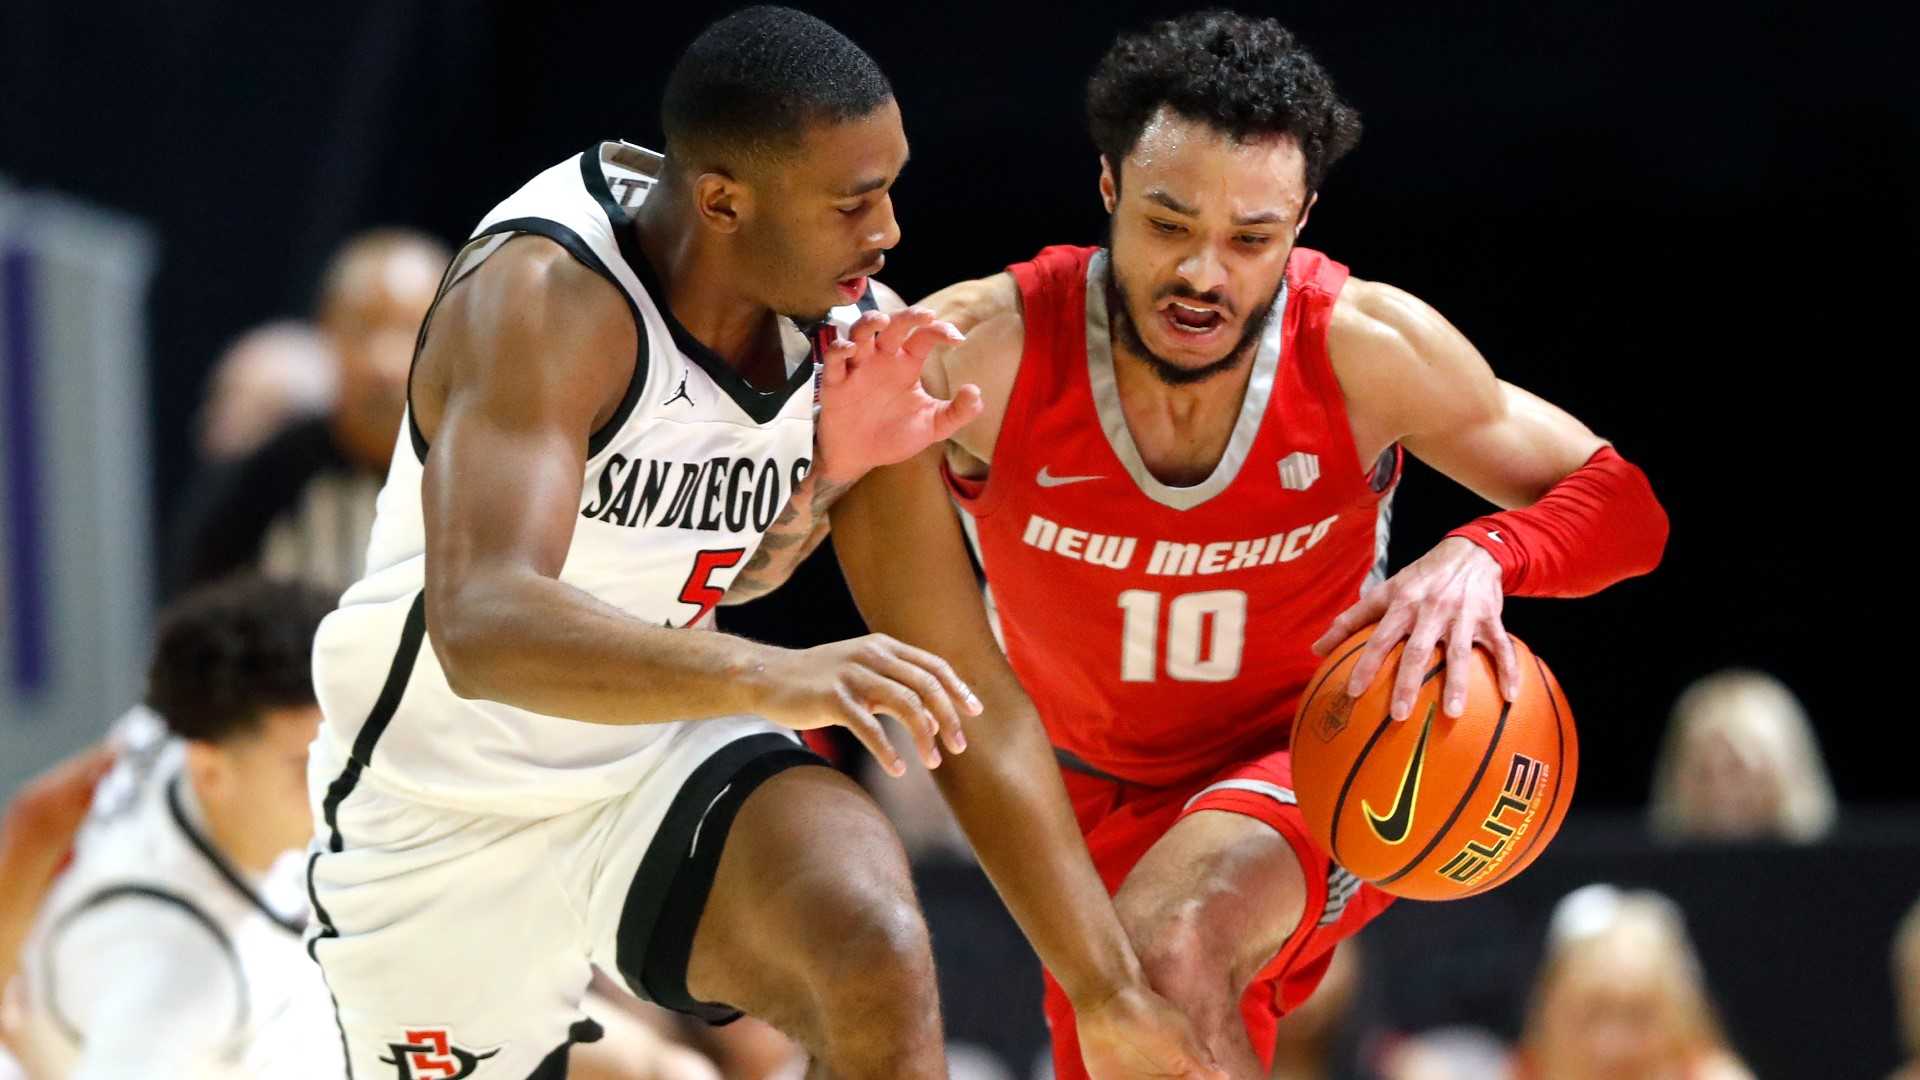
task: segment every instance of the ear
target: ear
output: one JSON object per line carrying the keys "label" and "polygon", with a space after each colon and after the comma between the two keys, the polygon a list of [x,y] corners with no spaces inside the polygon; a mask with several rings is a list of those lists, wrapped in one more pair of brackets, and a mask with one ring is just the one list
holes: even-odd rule
{"label": "ear", "polygon": [[1118,191],[1117,171],[1109,159],[1103,154],[1100,159],[1101,169],[1099,189],[1106,212],[1111,215],[1117,207]]}
{"label": "ear", "polygon": [[705,172],[696,177],[693,183],[693,203],[697,215],[704,224],[722,233],[733,233],[739,229],[742,219],[751,209],[751,193],[746,186],[730,175],[722,172]]}
{"label": "ear", "polygon": [[1312,209],[1317,202],[1318,196],[1317,190],[1309,193],[1306,199],[1294,231],[1295,237],[1299,236],[1306,226]]}
{"label": "ear", "polygon": [[204,799],[218,799],[224,794],[232,779],[233,771],[223,750],[214,744],[199,740],[187,740],[185,767],[197,793]]}

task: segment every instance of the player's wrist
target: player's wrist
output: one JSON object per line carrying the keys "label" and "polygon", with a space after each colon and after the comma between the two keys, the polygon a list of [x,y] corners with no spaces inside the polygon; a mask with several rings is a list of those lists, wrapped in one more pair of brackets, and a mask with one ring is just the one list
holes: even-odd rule
{"label": "player's wrist", "polygon": [[1106,1007],[1126,996],[1150,989],[1144,972],[1131,948],[1123,946],[1103,962],[1079,972],[1055,971],[1055,977],[1077,1014],[1084,1015]]}

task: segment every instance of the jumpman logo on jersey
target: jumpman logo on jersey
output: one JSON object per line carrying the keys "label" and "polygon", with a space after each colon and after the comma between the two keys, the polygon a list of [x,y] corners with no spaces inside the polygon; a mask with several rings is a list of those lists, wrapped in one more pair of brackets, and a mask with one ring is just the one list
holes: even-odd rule
{"label": "jumpman logo on jersey", "polygon": [[683,374],[681,382],[675,394],[665,401],[662,406],[669,405],[679,400],[686,400],[690,405],[694,403],[687,391],[687,375]]}

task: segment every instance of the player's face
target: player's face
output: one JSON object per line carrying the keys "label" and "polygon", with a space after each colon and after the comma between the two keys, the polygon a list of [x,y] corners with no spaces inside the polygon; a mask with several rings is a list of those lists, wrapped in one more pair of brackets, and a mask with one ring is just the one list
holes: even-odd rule
{"label": "player's face", "polygon": [[1120,164],[1104,163],[1100,189],[1111,215],[1112,284],[1124,307],[1113,314],[1116,329],[1128,346],[1170,382],[1191,382],[1234,367],[1256,342],[1282,281],[1289,256],[1309,206],[1304,157],[1294,139],[1274,138],[1242,143],[1212,128],[1163,109],[1149,121],[1132,153]]}
{"label": "player's face", "polygon": [[309,746],[317,732],[321,714],[317,706],[268,709],[259,731],[222,745],[235,785],[244,787],[249,819],[256,823],[254,831],[259,841],[275,850],[305,846],[314,829],[307,791],[306,771]]}
{"label": "player's face", "polygon": [[854,303],[865,289],[867,277],[881,270],[885,252],[897,244],[900,237],[889,190],[907,161],[908,149],[897,105],[891,99],[866,117],[840,123],[815,125],[806,133],[801,151],[765,181],[766,198],[756,199],[753,220],[742,224],[742,238],[750,247],[749,264],[764,276],[763,294],[773,310],[804,320],[821,319],[831,307]]}

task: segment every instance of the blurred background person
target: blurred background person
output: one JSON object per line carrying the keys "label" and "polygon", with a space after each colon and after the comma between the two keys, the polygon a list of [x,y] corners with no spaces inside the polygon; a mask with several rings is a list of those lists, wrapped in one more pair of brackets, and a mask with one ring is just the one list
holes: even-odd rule
{"label": "blurred background person", "polygon": [[292,422],[241,459],[210,468],[195,484],[176,530],[174,587],[184,589],[247,568],[275,578],[305,582],[337,594],[362,575],[374,504],[400,433],[414,343],[451,254],[443,244],[419,232],[382,228],[355,237],[334,256],[322,280],[317,315],[319,333],[337,361],[335,392],[328,413]]}
{"label": "blurred background person", "polygon": [[1665,840],[1779,840],[1804,844],[1823,838],[1832,828],[1837,814],[1834,791],[1806,712],[1797,697],[1779,680],[1757,671],[1729,670],[1702,677],[1685,690],[1675,704],[1655,771],[1650,814],[1653,831]]}
{"label": "blurred background person", "polygon": [[1509,1062],[1508,1047],[1497,1037],[1483,1029],[1467,1026],[1451,1026],[1397,1038],[1382,1051],[1376,1064],[1376,1072],[1380,1080],[1486,1080],[1507,1075]]}
{"label": "blurred background person", "polygon": [[1916,903],[1900,923],[1893,946],[1893,974],[1902,1048],[1907,1062],[1890,1076],[1890,1080],[1920,1080],[1920,903]]}
{"label": "blurred background person", "polygon": [[1545,957],[1510,1075],[1516,1080],[1753,1080],[1727,1043],[1710,1002],[1701,968],[1676,904],[1651,891],[1624,892],[1610,885],[1591,885],[1568,894],[1555,909],[1550,925]]}
{"label": "blurred background person", "polygon": [[307,750],[319,721],[308,660],[315,631],[333,598],[308,587],[241,578],[189,594],[162,616],[149,672],[146,707],[135,710],[117,766],[101,783],[75,845],[74,863],[61,875],[41,909],[24,957],[19,1048],[30,1073],[40,1078],[193,1078],[338,1075],[342,1066],[326,988],[302,947],[306,908],[301,852],[313,832],[305,784]]}
{"label": "blurred background person", "polygon": [[247,330],[228,346],[216,362],[196,424],[196,447],[203,464],[241,460],[277,433],[298,421],[323,416],[331,410],[337,390],[338,364],[328,340],[313,326],[298,320],[278,320]]}

